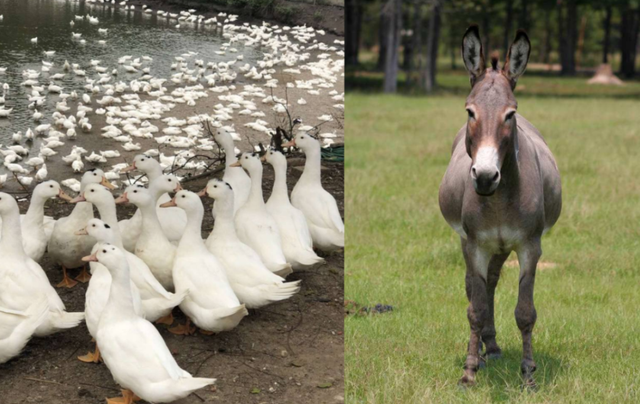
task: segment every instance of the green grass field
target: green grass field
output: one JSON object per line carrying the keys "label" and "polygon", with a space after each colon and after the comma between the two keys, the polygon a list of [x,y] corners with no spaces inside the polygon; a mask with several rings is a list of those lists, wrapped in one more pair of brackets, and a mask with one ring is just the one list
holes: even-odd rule
{"label": "green grass field", "polygon": [[347,96],[346,224],[348,228],[345,297],[366,305],[381,303],[393,305],[395,310],[388,314],[348,317],[345,321],[346,402],[353,403],[477,403],[500,402],[546,403],[640,403],[640,106],[640,83],[615,88],[587,86],[583,78],[567,79],[526,76],[521,79],[522,91],[516,91],[520,113],[536,125],[548,142],[558,161],[563,181],[563,214],[553,230],[543,238],[543,254],[536,279],[535,297],[538,319],[533,336],[539,390],[534,393],[520,391],[521,338],[513,314],[517,297],[518,268],[506,266],[496,292],[496,328],[504,356],[479,372],[477,386],[465,391],[458,388],[469,334],[464,287],[465,270],[458,238],[441,217],[437,201],[438,187],[449,160],[452,140],[466,118],[464,104],[469,85],[465,75],[455,74],[439,76],[446,89],[437,96],[427,97],[373,95],[355,92]]}

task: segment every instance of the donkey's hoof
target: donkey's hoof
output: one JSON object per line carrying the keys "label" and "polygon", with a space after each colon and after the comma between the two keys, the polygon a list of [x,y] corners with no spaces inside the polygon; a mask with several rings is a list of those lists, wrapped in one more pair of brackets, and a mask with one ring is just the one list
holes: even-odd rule
{"label": "donkey's hoof", "polygon": [[526,376],[525,374],[522,389],[523,391],[534,392],[538,391],[538,386],[535,381],[532,375]]}
{"label": "donkey's hoof", "polygon": [[499,349],[498,351],[491,352],[487,352],[486,355],[487,359],[491,360],[495,360],[503,358],[502,357],[502,353]]}
{"label": "donkey's hoof", "polygon": [[476,383],[475,378],[465,374],[458,382],[458,387],[464,389],[475,386]]}
{"label": "donkey's hoof", "polygon": [[483,356],[479,356],[478,367],[478,369],[483,369],[487,367],[487,360],[486,356],[482,355]]}

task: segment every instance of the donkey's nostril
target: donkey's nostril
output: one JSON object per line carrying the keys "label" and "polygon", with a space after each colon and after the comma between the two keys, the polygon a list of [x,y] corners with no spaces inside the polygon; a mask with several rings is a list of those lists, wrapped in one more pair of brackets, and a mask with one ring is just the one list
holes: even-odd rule
{"label": "donkey's nostril", "polygon": [[492,181],[494,181],[494,182],[498,180],[499,176],[499,172],[495,172],[497,173],[493,176]]}
{"label": "donkey's nostril", "polygon": [[477,174],[475,165],[473,168],[472,166],[472,172],[475,177]]}

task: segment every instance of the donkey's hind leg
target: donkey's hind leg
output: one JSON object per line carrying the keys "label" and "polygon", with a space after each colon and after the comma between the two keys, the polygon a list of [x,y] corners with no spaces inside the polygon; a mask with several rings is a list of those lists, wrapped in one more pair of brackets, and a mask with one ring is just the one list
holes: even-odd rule
{"label": "donkey's hind leg", "polygon": [[500,276],[502,267],[509,255],[509,253],[493,255],[488,265],[487,280],[487,290],[488,316],[486,321],[482,330],[482,341],[485,345],[485,356],[489,359],[496,359],[501,357],[502,352],[496,341],[496,332],[494,318],[494,298],[495,292]]}

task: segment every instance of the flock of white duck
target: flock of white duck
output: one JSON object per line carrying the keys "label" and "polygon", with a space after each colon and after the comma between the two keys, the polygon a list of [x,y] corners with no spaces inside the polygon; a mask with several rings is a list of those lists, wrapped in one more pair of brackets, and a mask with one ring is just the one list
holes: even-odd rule
{"label": "flock of white duck", "polygon": [[[159,161],[139,154],[125,171],[142,171],[149,179],[149,186],[129,185],[116,200],[110,191],[113,187],[100,169],[89,170],[82,176],[80,194],[73,199],[64,192],[55,180],[44,181],[35,187],[27,213],[21,217],[17,201],[8,193],[0,193],[0,215],[2,219],[0,252],[0,364],[18,355],[32,336],[43,337],[78,325],[84,318],[90,334],[96,341],[96,351],[78,358],[86,363],[104,361],[117,383],[125,389],[124,400],[131,400],[136,396],[153,403],[171,402],[211,383],[215,379],[195,378],[179,367],[152,322],[173,324],[172,308],[177,307],[187,316],[186,323],[168,329],[174,334],[191,335],[198,329],[206,335],[234,329],[248,313],[246,308],[256,308],[287,299],[299,291],[300,281],[286,282],[284,278],[294,270],[317,267],[325,262],[313,250],[333,251],[344,247],[344,227],[335,198],[321,186],[320,142],[309,134],[301,133],[283,147],[299,147],[306,155],[305,169],[289,197],[287,182],[287,160],[282,152],[270,148],[261,156],[256,152],[247,152],[238,157],[227,152],[223,179],[213,179],[198,193],[183,189],[177,176],[162,173]],[[89,262],[91,275],[83,271],[77,279],[88,283],[84,312],[69,313],[39,264],[45,253],[63,267],[63,279],[58,286],[73,287],[77,282],[69,277],[67,270]],[[44,204],[50,198],[58,198],[77,204],[69,216],[45,221]],[[206,239],[202,239],[202,225],[205,212],[201,197],[213,198],[214,228]],[[264,203],[262,188],[263,161],[274,167],[275,180],[270,198]],[[134,204],[138,210],[130,219],[117,221],[117,204]],[[226,150],[233,150],[233,142],[228,132],[218,131]],[[94,218],[93,206],[99,211],[100,219]]]}
{"label": "flock of white duck", "polygon": [[[52,61],[57,52],[45,50],[41,70],[30,69],[12,73],[23,76],[20,86],[30,90],[27,95],[35,126],[16,131],[11,135],[12,145],[0,146],[7,174],[0,175],[0,185],[14,178],[26,187],[48,178],[47,160],[60,158],[78,174],[85,170],[85,163],[101,165],[121,156],[121,151],[142,151],[142,143],[155,142],[158,146],[143,153],[158,158],[163,166],[181,165],[191,156],[200,152],[214,150],[216,146],[201,125],[202,120],[210,120],[213,127],[225,129],[236,140],[241,140],[233,121],[241,118],[243,127],[259,136],[268,136],[274,131],[265,119],[264,107],[276,116],[286,117],[288,101],[272,93],[284,93],[284,87],[274,75],[278,72],[300,78],[287,83],[286,88],[304,92],[311,96],[328,95],[334,103],[331,107],[342,112],[344,108],[344,92],[336,91],[335,86],[344,69],[344,41],[336,40],[332,46],[317,40],[324,31],[304,26],[251,25],[235,23],[238,16],[222,13],[210,18],[194,14],[195,10],[170,13],[143,8],[143,13],[152,13],[196,27],[212,27],[226,40],[214,54],[231,60],[206,62],[195,52],[187,52],[175,58],[170,79],[154,76],[151,71],[152,57],[126,55],[118,58],[116,66],[107,66],[102,60],[92,59],[86,66],[76,63]],[[103,117],[107,124],[99,129],[101,137],[112,140],[116,146],[109,150],[90,150],[74,145],[64,157],[60,151],[69,147],[65,140],[76,140],[79,135],[95,133],[93,116]],[[208,98],[213,93],[219,101],[210,113],[202,113],[184,118],[167,116],[177,105],[195,106],[199,100]],[[0,118],[10,118],[13,112],[12,88],[3,82],[0,100]],[[238,51],[247,47],[258,48],[263,58],[250,65]],[[114,164],[110,170],[105,170],[108,180],[119,179],[122,164]],[[95,1],[103,6],[125,7],[129,12],[140,12],[125,1],[111,4]],[[88,22],[92,25],[99,24],[97,18],[90,15],[75,16],[76,23]],[[80,184],[74,177],[63,180],[61,184],[77,192]],[[319,134],[324,146],[330,145],[337,134],[330,132]],[[83,90],[64,88],[70,79],[84,82]],[[48,107],[50,98],[55,98],[55,110],[49,118],[43,113]],[[333,121],[333,116],[329,112],[315,117],[321,122]],[[196,169],[204,167],[203,162],[192,162],[185,168]],[[0,82],[9,69],[0,65]],[[100,37],[108,36],[108,30],[98,28]],[[159,151],[159,147],[176,150],[174,154]],[[308,103],[301,96],[296,103],[301,106]],[[302,125],[299,130],[310,130],[312,126]],[[71,32],[75,42],[79,33]]]}
{"label": "flock of white duck", "polygon": [[[195,378],[179,367],[153,323],[173,324],[172,310],[177,306],[187,317],[186,323],[168,329],[174,334],[191,335],[199,328],[204,335],[235,329],[250,309],[288,299],[300,290],[300,281],[286,282],[284,278],[295,270],[313,268],[325,262],[313,249],[330,252],[344,247],[344,227],[335,198],[321,186],[321,147],[331,143],[332,133],[321,134],[319,139],[307,133],[311,127],[301,126],[294,139],[283,147],[298,147],[306,154],[305,168],[289,199],[286,156],[279,150],[238,154],[233,140],[240,140],[232,121],[240,115],[257,119],[243,126],[265,135],[272,132],[254,98],[271,107],[274,114],[287,115],[286,100],[265,93],[277,87],[276,66],[293,76],[306,69],[314,78],[286,84],[314,95],[334,86],[343,68],[343,60],[332,60],[326,52],[311,61],[309,51],[344,53],[339,48],[318,42],[313,28],[233,24],[237,17],[221,13],[215,18],[205,19],[192,11],[173,14],[157,10],[157,15],[187,23],[220,26],[227,41],[217,54],[238,52],[233,46],[259,46],[265,57],[252,67],[239,56],[231,61],[206,64],[190,53],[177,57],[170,80],[153,77],[147,64],[152,58],[124,56],[117,61],[128,74],[140,74],[135,80],[110,83],[120,69],[109,69],[96,59],[90,63],[97,76],[91,78],[82,66],[65,62],[58,74],[53,62],[43,61],[42,71],[22,71],[37,127],[12,134],[13,145],[0,148],[6,169],[25,187],[35,183],[27,212],[21,216],[16,200],[9,194],[0,192],[0,364],[18,355],[32,337],[44,337],[79,325],[83,319],[96,343],[96,350],[78,358],[85,362],[104,362],[123,391],[123,398],[109,399],[113,403],[130,403],[139,398],[153,403],[172,402],[216,381],[209,378]],[[83,173],[80,181],[73,177],[59,182],[47,179],[46,159],[54,158],[65,139],[74,140],[78,133],[92,133],[91,115],[105,115],[106,123],[100,134],[121,144],[124,151],[142,150],[134,138],[152,139],[160,145],[182,150],[166,155],[153,148],[135,157],[132,164],[114,164],[110,170],[95,168]],[[198,194],[181,188],[179,177],[163,173],[163,167],[187,164],[184,168],[198,169],[202,163],[186,161],[195,154],[214,149],[216,143],[224,149],[226,165],[223,180],[213,179]],[[74,287],[78,282],[88,282],[84,312],[69,313],[39,263],[46,254],[63,269],[59,287]],[[94,152],[75,145],[62,160],[80,174],[85,170],[83,159],[97,165],[120,156],[118,149]],[[163,116],[179,104],[193,106],[211,93],[219,95],[212,114],[200,114],[184,119]],[[69,216],[56,218],[43,215],[45,203],[55,197],[76,204]],[[200,197],[213,198],[214,228],[205,240],[201,234],[205,211]],[[263,162],[274,166],[275,180],[269,200],[265,203],[262,191]],[[86,82],[84,94],[66,90],[55,82],[70,74]],[[124,192],[115,199],[111,192],[122,173],[138,171],[145,176],[125,183]],[[11,91],[5,82],[0,100],[0,118],[9,118],[14,108],[5,107]],[[117,220],[117,204],[134,204],[138,209],[130,219]],[[41,111],[48,96],[58,97],[55,111],[46,124]],[[33,151],[28,147],[37,136],[44,137],[35,156],[23,161]],[[326,90],[342,111],[345,93]],[[216,128],[215,141],[207,136],[201,123],[205,120]],[[100,24],[95,16],[76,16],[76,20]],[[236,87],[238,73],[254,83]],[[77,101],[77,113],[70,115],[67,100]],[[82,267],[82,272],[73,280],[67,270]],[[64,192],[61,185],[79,193],[74,199]],[[112,5],[132,10],[135,6],[111,1]],[[39,84],[40,75],[48,75],[49,86]],[[162,119],[164,130],[150,123]],[[319,121],[332,121],[331,115],[321,115]],[[6,174],[0,176],[0,186],[8,180]],[[53,58],[55,51],[44,51],[47,58]],[[0,77],[8,70],[0,66]],[[94,218],[94,206],[101,218]],[[110,4],[103,0],[87,2]],[[155,12],[145,7],[143,13]]]}

